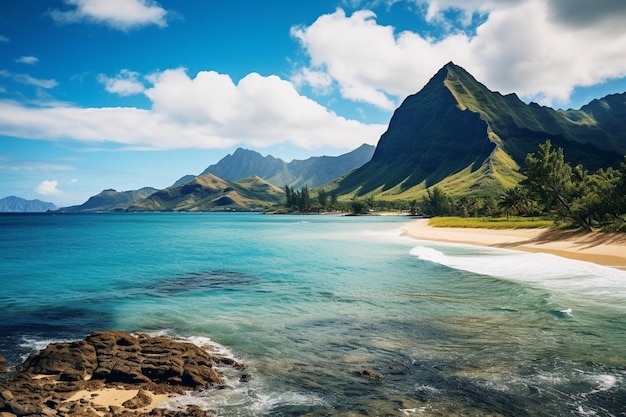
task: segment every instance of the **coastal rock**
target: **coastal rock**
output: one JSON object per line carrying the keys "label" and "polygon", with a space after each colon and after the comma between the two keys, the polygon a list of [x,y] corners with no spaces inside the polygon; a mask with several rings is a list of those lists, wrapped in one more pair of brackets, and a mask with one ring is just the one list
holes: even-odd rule
{"label": "coastal rock", "polygon": [[23,368],[26,373],[34,375],[58,375],[62,381],[77,381],[87,379],[93,372],[97,364],[97,359],[96,352],[93,346],[83,341],[79,342],[65,343],[52,343],[45,349],[29,357],[23,364]]}
{"label": "coastal rock", "polygon": [[[214,356],[194,344],[161,336],[152,337],[144,334],[135,335],[122,332],[93,332],[82,341],[50,344],[47,348],[30,356],[20,367],[20,372],[9,379],[0,381],[0,413],[7,413],[18,417],[34,415],[103,416],[137,416],[147,414],[146,409],[152,402],[152,394],[180,394],[190,390],[200,390],[224,384],[223,379],[214,368],[216,362],[242,371],[243,366],[232,359]],[[139,390],[135,396],[120,405],[104,406],[95,404],[94,398],[98,398],[97,392],[110,388],[129,390]],[[188,412],[150,409],[150,415],[196,415],[200,417],[209,415],[201,409],[191,408]],[[86,391],[87,395],[72,397]]]}
{"label": "coastal rock", "polygon": [[145,407],[151,404],[152,399],[148,392],[142,389],[140,389],[136,396],[129,400],[125,401],[122,405],[124,407],[135,410],[140,408]]}

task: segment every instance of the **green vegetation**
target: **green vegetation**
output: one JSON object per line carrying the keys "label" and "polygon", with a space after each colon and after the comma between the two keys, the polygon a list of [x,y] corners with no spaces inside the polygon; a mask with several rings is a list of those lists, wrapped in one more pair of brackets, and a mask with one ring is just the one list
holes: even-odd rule
{"label": "green vegetation", "polygon": [[554,223],[552,219],[536,219],[524,218],[508,219],[499,217],[497,218],[470,218],[452,216],[448,217],[434,217],[429,220],[429,225],[436,227],[478,228],[495,229],[520,229],[543,228],[551,227]]}
{"label": "green vegetation", "polygon": [[[546,227],[547,222],[560,227],[590,230],[596,228],[607,231],[626,231],[626,161],[617,169],[612,168],[600,169],[594,173],[587,172],[581,164],[573,168],[565,160],[563,149],[559,148],[553,149],[550,140],[540,145],[538,151],[527,155],[526,166],[521,172],[524,176],[519,185],[508,189],[499,195],[497,199],[489,195],[479,198],[466,195],[453,199],[438,187],[429,189],[420,206],[421,214],[432,217],[439,216],[449,216],[442,219],[431,220],[433,225],[455,227],[512,228]],[[543,220],[534,219],[538,214]]]}
{"label": "green vegetation", "polygon": [[553,149],[550,140],[540,145],[537,153],[529,154],[526,159],[526,168],[521,172],[527,177],[519,184],[530,198],[544,212],[554,217],[555,221],[573,227],[580,227],[588,230],[597,227],[607,230],[626,230],[626,161],[622,163],[618,169],[610,168],[598,170],[594,173],[589,173],[581,164],[573,168],[564,159],[563,148]]}
{"label": "green vegetation", "polygon": [[147,197],[137,201],[128,207],[127,211],[262,211],[277,204],[284,198],[282,190],[255,176],[239,181],[227,181],[210,174],[205,174],[183,184],[167,188],[156,192]]}
{"label": "green vegetation", "polygon": [[312,212],[312,201],[310,196],[310,192],[307,186],[302,187],[299,191],[294,191],[292,187],[285,186],[285,190],[286,200],[285,207],[288,209],[296,210],[300,213]]}
{"label": "green vegetation", "polygon": [[[386,200],[375,198],[372,192],[360,197],[355,193],[341,196],[343,200],[338,201],[336,191],[328,192],[325,187],[310,192],[307,186],[296,192],[290,187],[285,187],[286,199],[286,208],[299,213],[337,211],[356,214],[375,214],[381,212],[392,212],[431,217],[431,224],[435,226],[451,227],[504,228],[542,228],[549,227],[595,229],[610,231],[626,231],[626,159],[617,170],[611,167],[590,173],[580,164],[573,168],[566,160],[563,148],[553,148],[549,140],[538,146],[538,150],[527,155],[524,168],[517,171],[510,182],[511,187],[501,190],[482,189],[482,195],[467,187],[465,194],[449,195],[445,188],[446,181],[425,189],[422,199],[400,200]],[[462,182],[463,177],[456,179]]]}
{"label": "green vegetation", "polygon": [[[328,192],[337,191],[341,199],[348,201],[356,197],[400,202],[426,199],[434,186],[453,198],[465,196],[479,200],[493,198],[497,209],[500,194],[516,185],[524,178],[519,168],[525,166],[525,157],[547,139],[567,150],[565,162],[575,165],[581,164],[590,170],[619,166],[626,151],[626,95],[618,94],[593,101],[579,110],[556,110],[533,103],[527,105],[514,94],[504,95],[491,91],[462,68],[449,63],[437,73],[421,91],[406,98],[395,112],[370,161],[347,175],[323,187]],[[493,211],[493,204],[486,209]]]}

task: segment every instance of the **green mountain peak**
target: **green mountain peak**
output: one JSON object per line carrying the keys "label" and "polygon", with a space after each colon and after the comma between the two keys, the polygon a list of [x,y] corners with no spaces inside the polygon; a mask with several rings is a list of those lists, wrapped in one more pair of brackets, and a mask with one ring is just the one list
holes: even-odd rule
{"label": "green mountain peak", "polygon": [[492,194],[515,185],[521,177],[518,171],[528,153],[535,151],[540,143],[550,139],[554,145],[565,149],[570,162],[574,164],[582,163],[588,169],[618,165],[626,151],[625,117],[626,105],[625,95],[619,95],[594,102],[579,111],[559,111],[532,103],[527,105],[514,94],[503,95],[488,89],[463,68],[450,62],[437,72],[419,92],[407,97],[394,113],[387,130],[381,137],[372,159],[366,164],[327,188],[347,196],[368,196],[387,199],[410,199],[422,196],[428,187],[438,185],[451,194]]}

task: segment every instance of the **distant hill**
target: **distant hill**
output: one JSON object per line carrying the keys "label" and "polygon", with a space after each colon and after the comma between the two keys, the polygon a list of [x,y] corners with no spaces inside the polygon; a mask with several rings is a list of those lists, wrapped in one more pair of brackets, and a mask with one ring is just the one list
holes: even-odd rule
{"label": "distant hill", "polygon": [[263,210],[281,202],[284,198],[283,190],[256,176],[238,181],[228,181],[211,174],[203,174],[181,185],[170,187],[156,192],[150,196],[136,202],[128,207],[128,211],[240,211]]}
{"label": "distant hill", "polygon": [[56,206],[52,203],[42,201],[37,199],[33,200],[28,200],[14,196],[10,196],[0,199],[0,212],[44,212],[56,210]]}
{"label": "distant hill", "polygon": [[62,208],[58,211],[69,212],[88,212],[111,211],[125,211],[131,204],[152,194],[159,190],[149,187],[145,187],[138,190],[119,192],[115,190],[111,189],[104,190],[98,194],[89,198],[86,202],[80,205]]}
{"label": "distant hill", "polygon": [[614,95],[593,101],[579,110],[556,110],[533,103],[527,105],[514,94],[504,96],[497,92],[492,92],[462,68],[449,62],[427,84],[421,91],[408,97],[394,113],[387,130],[382,136],[370,161],[348,175],[326,188],[345,196],[370,196],[389,199],[410,199],[423,195],[426,188],[436,185],[451,194],[481,194],[497,192],[516,184],[521,177],[518,171],[528,153],[536,151],[539,144],[549,139],[555,147],[563,147],[567,161],[574,165],[581,164],[589,170],[618,165],[626,152],[626,93]]}
{"label": "distant hill", "polygon": [[[203,171],[201,175],[212,174],[227,180],[236,181],[253,176],[257,176],[276,186],[282,188],[286,185],[295,188],[300,188],[305,185],[311,188],[321,186],[342,176],[369,161],[374,152],[375,146],[364,144],[349,153],[334,157],[328,156],[312,157],[305,160],[294,160],[288,163],[279,158],[271,156],[263,156],[255,151],[239,148],[231,155],[227,155],[216,164],[210,166]],[[185,176],[174,184],[179,185],[189,180],[190,176]]]}

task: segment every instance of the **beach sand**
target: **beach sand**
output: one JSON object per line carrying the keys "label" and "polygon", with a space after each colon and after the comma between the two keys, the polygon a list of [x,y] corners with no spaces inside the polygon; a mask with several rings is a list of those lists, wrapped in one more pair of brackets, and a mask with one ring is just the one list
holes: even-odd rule
{"label": "beach sand", "polygon": [[139,389],[106,388],[92,391],[82,390],[75,393],[66,401],[71,402],[78,401],[89,405],[96,414],[102,415],[105,413],[100,410],[108,410],[110,406],[118,407],[132,413],[148,413],[162,405],[168,400],[172,398],[173,394],[157,394],[147,391],[142,391],[150,398],[149,402],[146,406],[131,409],[124,406],[122,404],[136,397],[139,393]]}
{"label": "beach sand", "polygon": [[548,253],[567,258],[590,262],[619,269],[626,270],[626,233],[606,233],[594,232],[586,233],[576,230],[526,229],[506,229],[502,230],[494,229],[433,227],[428,224],[428,219],[420,219],[410,223],[405,227],[404,234],[415,239],[422,240],[467,244],[481,246],[503,248],[532,252]]}

